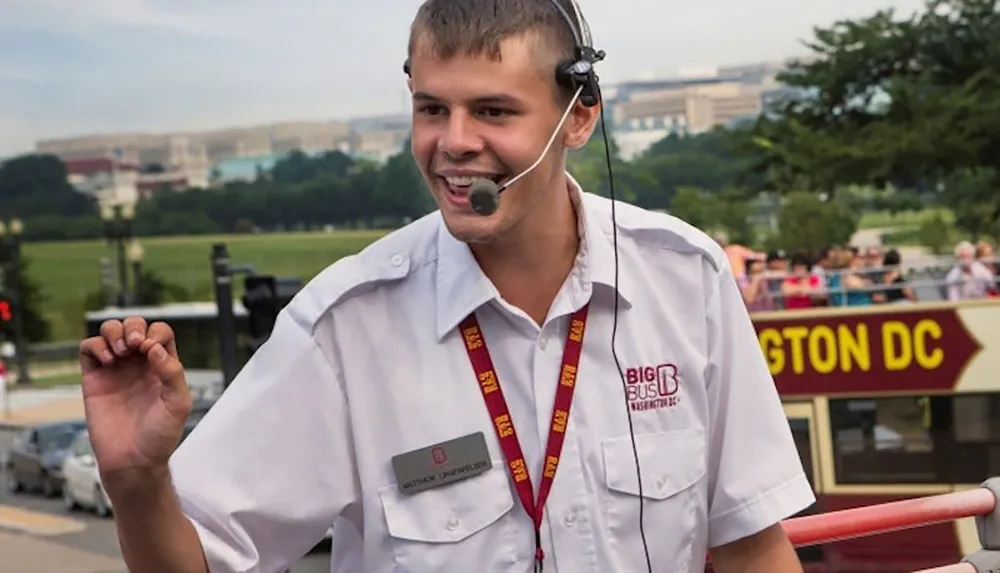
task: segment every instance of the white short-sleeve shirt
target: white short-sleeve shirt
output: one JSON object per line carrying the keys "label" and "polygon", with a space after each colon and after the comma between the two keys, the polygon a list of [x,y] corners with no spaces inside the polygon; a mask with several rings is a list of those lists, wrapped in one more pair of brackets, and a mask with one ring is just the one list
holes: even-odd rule
{"label": "white short-sleeve shirt", "polygon": [[[654,571],[702,572],[708,549],[755,533],[809,506],[815,500],[741,296],[721,248],[704,233],[671,216],[617,204],[620,289],[616,353],[627,382],[624,390],[611,347],[614,304],[614,252],[610,200],[583,192],[571,181],[583,238],[578,259],[542,326],[502,300],[465,245],[452,237],[436,212],[329,266],[309,283],[281,313],[273,333],[171,460],[173,478],[184,511],[198,529],[212,572],[275,573],[295,562],[334,526],[333,573],[530,572],[534,566],[534,527],[518,498],[457,325],[476,310],[537,494],[569,315],[591,302],[573,403],[560,462],[544,512],[542,535],[546,573],[639,573],[647,571],[639,530],[638,480],[626,406],[631,415],[642,478],[644,527]],[[492,469],[463,481],[411,494],[401,494],[390,460],[396,455],[478,432],[485,434]]]}

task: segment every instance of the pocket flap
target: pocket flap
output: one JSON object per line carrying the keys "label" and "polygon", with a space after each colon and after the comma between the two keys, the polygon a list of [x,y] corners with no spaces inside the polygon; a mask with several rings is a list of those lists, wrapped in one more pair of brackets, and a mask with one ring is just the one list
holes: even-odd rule
{"label": "pocket flap", "polygon": [[402,494],[395,484],[379,489],[389,534],[394,538],[431,543],[452,543],[461,541],[497,521],[513,508],[514,501],[503,463],[495,461],[493,468],[477,476],[462,481],[410,495]]}
{"label": "pocket flap", "polygon": [[[662,501],[694,485],[705,473],[706,464],[705,453],[706,447],[704,430],[698,428],[639,435],[634,437],[642,476],[642,497]],[[606,483],[609,489],[634,496],[639,495],[635,455],[630,436],[603,440]]]}

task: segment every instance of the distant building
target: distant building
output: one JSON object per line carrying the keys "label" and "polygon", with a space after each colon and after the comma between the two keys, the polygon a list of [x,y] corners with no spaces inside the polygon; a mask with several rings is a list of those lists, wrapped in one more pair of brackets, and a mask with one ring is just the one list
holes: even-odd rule
{"label": "distant building", "polygon": [[671,134],[692,135],[708,131],[718,126],[730,126],[757,117],[766,110],[769,102],[787,93],[787,89],[775,80],[783,66],[779,63],[764,63],[744,66],[691,70],[686,70],[676,78],[627,82],[617,85],[613,99],[609,99],[613,135],[624,160],[630,160],[643,152],[656,142]]}
{"label": "distant building", "polygon": [[133,204],[139,199],[139,163],[111,155],[92,157],[81,157],[64,160],[68,182],[79,191],[95,198],[99,203],[117,205]]}

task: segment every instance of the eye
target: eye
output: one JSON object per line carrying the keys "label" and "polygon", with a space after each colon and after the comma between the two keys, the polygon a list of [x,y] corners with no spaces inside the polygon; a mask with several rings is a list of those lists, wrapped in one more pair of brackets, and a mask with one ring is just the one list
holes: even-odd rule
{"label": "eye", "polygon": [[496,107],[486,107],[479,112],[488,119],[494,120],[503,119],[514,115],[513,111],[504,108]]}
{"label": "eye", "polygon": [[443,106],[436,104],[426,104],[418,107],[418,113],[425,115],[429,115],[434,116],[442,114],[446,111]]}

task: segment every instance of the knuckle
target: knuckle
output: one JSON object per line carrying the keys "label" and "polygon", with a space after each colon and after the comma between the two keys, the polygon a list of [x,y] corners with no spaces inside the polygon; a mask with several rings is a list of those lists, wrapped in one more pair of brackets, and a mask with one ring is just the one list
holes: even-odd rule
{"label": "knuckle", "polygon": [[137,316],[131,316],[126,318],[124,324],[127,329],[144,329],[146,326],[146,322],[144,318]]}

